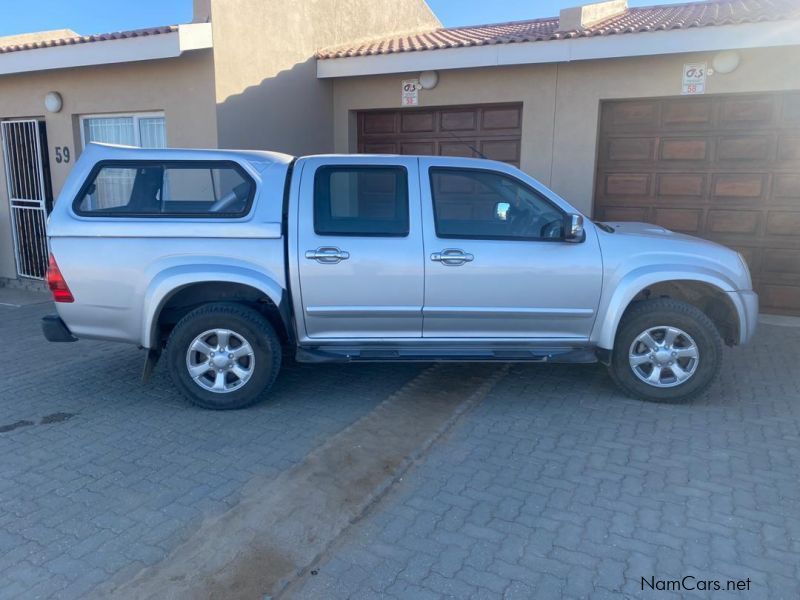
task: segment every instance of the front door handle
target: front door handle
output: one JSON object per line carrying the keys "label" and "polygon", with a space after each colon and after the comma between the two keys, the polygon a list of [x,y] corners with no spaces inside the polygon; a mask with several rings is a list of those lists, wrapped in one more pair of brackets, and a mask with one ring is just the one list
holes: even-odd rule
{"label": "front door handle", "polygon": [[305,258],[311,260],[315,260],[323,264],[336,264],[342,261],[350,258],[349,252],[341,250],[335,247],[320,247],[315,250],[309,250],[305,252]]}
{"label": "front door handle", "polygon": [[431,261],[440,262],[447,266],[459,266],[474,260],[474,255],[469,253],[465,253],[462,249],[446,249],[436,253],[431,254]]}

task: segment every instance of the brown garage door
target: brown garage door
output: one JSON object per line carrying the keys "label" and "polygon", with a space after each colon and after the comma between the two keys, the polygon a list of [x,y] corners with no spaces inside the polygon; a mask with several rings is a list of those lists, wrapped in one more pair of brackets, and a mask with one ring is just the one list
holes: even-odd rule
{"label": "brown garage door", "polygon": [[800,92],[603,102],[602,106],[594,210],[599,219],[644,221],[720,242],[742,252],[750,266],[764,311],[800,315]]}
{"label": "brown garage door", "polygon": [[366,153],[410,154],[479,157],[481,152],[486,158],[503,161],[519,167],[522,111],[522,104],[463,106],[436,108],[366,111],[358,112],[358,152]]}

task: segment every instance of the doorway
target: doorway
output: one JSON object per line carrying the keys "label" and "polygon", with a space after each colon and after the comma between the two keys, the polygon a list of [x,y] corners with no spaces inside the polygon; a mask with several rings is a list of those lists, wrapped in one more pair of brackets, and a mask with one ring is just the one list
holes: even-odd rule
{"label": "doorway", "polygon": [[46,218],[52,206],[52,191],[47,156],[47,145],[45,125],[43,121],[33,119],[1,121],[0,125],[8,196],[9,200],[17,276],[41,280],[45,278],[48,264],[48,253],[46,231]]}

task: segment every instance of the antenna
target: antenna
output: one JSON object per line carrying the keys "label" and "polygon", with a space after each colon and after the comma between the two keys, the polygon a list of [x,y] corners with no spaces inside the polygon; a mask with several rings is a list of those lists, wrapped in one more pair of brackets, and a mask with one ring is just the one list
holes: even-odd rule
{"label": "antenna", "polygon": [[484,159],[489,160],[483,153],[473,146],[460,138],[453,133],[449,131],[446,132],[459,142],[466,146],[474,152],[481,158]]}

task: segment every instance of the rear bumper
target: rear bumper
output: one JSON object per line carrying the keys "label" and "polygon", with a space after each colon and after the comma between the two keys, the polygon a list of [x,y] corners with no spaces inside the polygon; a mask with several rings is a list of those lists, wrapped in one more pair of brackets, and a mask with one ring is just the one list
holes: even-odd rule
{"label": "rear bumper", "polygon": [[78,339],[73,335],[60,317],[56,315],[48,315],[42,318],[42,330],[45,338],[51,342],[74,342]]}
{"label": "rear bumper", "polygon": [[757,294],[751,290],[739,290],[741,291],[727,292],[736,307],[739,314],[739,338],[738,343],[742,345],[746,344],[751,340],[755,333],[758,321],[759,305],[759,299]]}

